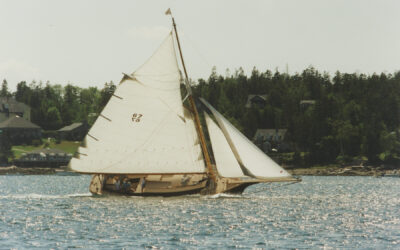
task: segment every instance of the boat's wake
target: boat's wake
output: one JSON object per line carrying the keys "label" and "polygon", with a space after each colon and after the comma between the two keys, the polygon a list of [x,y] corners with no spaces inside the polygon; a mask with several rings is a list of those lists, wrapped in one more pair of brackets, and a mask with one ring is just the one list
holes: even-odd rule
{"label": "boat's wake", "polygon": [[224,193],[220,193],[218,194],[211,195],[207,196],[204,197],[208,198],[213,199],[217,199],[234,198],[246,198],[245,196],[238,194],[232,194]]}
{"label": "boat's wake", "polygon": [[94,196],[90,193],[80,193],[72,194],[58,195],[54,195],[38,194],[32,193],[34,194],[24,194],[4,195],[0,195],[0,199],[62,199],[71,198],[86,197],[90,197]]}
{"label": "boat's wake", "polygon": [[67,196],[73,198],[78,197],[91,197],[94,195],[91,193],[80,193],[76,194],[70,194]]}

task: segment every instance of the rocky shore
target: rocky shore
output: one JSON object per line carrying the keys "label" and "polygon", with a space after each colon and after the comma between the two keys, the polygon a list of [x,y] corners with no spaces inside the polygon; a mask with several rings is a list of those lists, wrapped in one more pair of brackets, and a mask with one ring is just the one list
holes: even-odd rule
{"label": "rocky shore", "polygon": [[22,168],[14,166],[8,166],[6,167],[0,167],[0,175],[13,174],[32,175],[43,175],[54,174],[62,172],[67,172],[67,169],[65,168]]}
{"label": "rocky shore", "polygon": [[386,176],[395,176],[400,177],[400,168],[387,167],[361,166],[349,166],[345,167],[335,166],[325,166],[323,167],[299,168],[293,168],[287,169],[291,174],[297,176],[305,176],[309,175],[314,176],[373,176],[377,177]]}
{"label": "rocky shore", "polygon": [[[400,168],[387,167],[357,166],[339,167],[341,166],[321,166],[323,167],[300,168],[291,167],[287,167],[289,173],[296,176],[374,176],[378,177],[383,176],[389,176],[400,177]],[[75,174],[68,171],[67,167],[61,168],[22,168],[14,166],[9,166],[5,167],[0,167],[0,175],[12,174],[33,175],[43,175],[63,173],[68,174],[68,173]]]}

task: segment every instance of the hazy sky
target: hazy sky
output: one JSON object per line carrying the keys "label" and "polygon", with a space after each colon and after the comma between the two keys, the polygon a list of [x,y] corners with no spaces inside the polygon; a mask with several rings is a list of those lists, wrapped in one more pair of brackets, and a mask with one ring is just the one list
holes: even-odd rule
{"label": "hazy sky", "polygon": [[6,78],[12,91],[17,83],[24,80],[29,83],[33,80],[63,84],[72,83],[81,87],[94,86],[101,86],[108,81],[120,82],[122,72],[131,73],[151,55],[171,29],[170,17],[164,15],[165,10],[170,6],[175,17],[182,40],[183,51],[189,74],[193,79],[209,77],[212,66],[216,65],[218,73],[224,75],[228,67],[232,72],[242,66],[248,74],[255,65],[261,72],[267,69],[285,71],[288,63],[290,73],[299,72],[311,65],[322,71],[360,72],[370,74],[374,72],[385,72],[392,73],[400,69],[400,1],[396,0],[320,0],[240,1],[227,0],[175,1],[161,0],[155,1],[118,0],[114,1],[92,0],[70,0],[66,1],[48,0],[0,0],[0,79]]}

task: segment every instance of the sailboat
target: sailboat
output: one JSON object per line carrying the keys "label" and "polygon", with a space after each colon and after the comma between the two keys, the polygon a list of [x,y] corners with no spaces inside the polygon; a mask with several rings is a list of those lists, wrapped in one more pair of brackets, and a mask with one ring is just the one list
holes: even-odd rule
{"label": "sailboat", "polygon": [[[260,150],[204,99],[200,100],[206,111],[204,115],[206,125],[203,129],[189,82],[174,18],[169,10],[165,13],[171,15],[173,28],[161,45],[149,59],[133,73],[124,75],[112,96],[84,139],[82,146],[78,148],[77,156],[72,159],[69,166],[75,172],[93,175],[89,188],[91,193],[100,194],[111,192],[127,195],[150,196],[148,195],[169,196],[193,194],[242,193],[246,187],[258,183],[281,182],[300,182]],[[176,43],[185,77],[183,77],[179,68]],[[212,144],[208,146],[203,130],[207,129]],[[182,98],[180,84],[186,85],[186,96]]]}

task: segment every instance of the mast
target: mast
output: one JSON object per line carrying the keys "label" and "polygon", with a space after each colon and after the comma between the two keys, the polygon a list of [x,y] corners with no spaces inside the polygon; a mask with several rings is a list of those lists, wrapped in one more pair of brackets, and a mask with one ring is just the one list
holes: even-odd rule
{"label": "mast", "polygon": [[213,168],[211,164],[209,153],[207,148],[203,131],[201,126],[199,117],[197,109],[194,100],[191,88],[189,82],[188,75],[183,57],[177,30],[176,28],[176,24],[171,12],[169,8],[165,14],[167,15],[171,15],[173,26],[175,33],[179,51],[180,57],[184,71],[185,75],[185,82],[188,93],[188,99],[194,115],[195,125],[202,149],[204,158],[206,163],[207,171],[209,175],[214,182],[216,181],[216,176]]}

